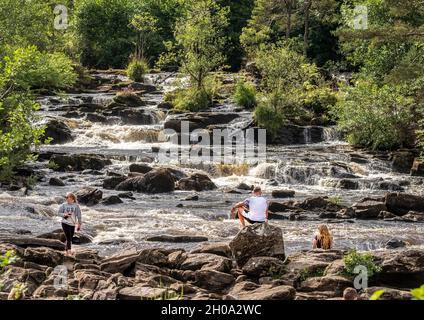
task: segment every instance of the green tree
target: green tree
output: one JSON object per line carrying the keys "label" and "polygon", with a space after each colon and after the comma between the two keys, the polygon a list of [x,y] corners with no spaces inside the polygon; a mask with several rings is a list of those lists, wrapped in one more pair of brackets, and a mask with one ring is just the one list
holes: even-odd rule
{"label": "green tree", "polygon": [[142,60],[146,61],[147,59],[146,53],[149,47],[149,43],[154,41],[152,40],[158,29],[157,25],[159,20],[147,12],[142,12],[144,13],[139,13],[135,14],[131,21],[131,26],[137,31],[138,35],[137,34],[136,49],[134,58],[138,60]]}
{"label": "green tree", "polygon": [[75,2],[74,22],[75,26],[75,35],[77,39],[78,49],[80,51],[81,61],[84,65],[101,68],[106,68],[111,67],[122,68],[127,65],[129,57],[134,50],[134,44],[133,40],[136,36],[136,31],[131,27],[130,22],[136,11],[138,3],[131,0],[79,0]]}
{"label": "green tree", "polygon": [[228,15],[229,9],[221,7],[212,0],[190,0],[189,4],[183,16],[177,22],[175,34],[175,46],[177,49],[177,54],[170,57],[177,57],[179,61],[181,73],[188,75],[189,79],[188,88],[179,91],[175,99],[177,109],[187,109],[193,111],[206,108],[211,105],[213,97],[213,92],[216,88],[213,79],[210,75],[212,71],[216,71],[223,67],[226,57],[223,51],[227,40],[224,30],[228,25]]}

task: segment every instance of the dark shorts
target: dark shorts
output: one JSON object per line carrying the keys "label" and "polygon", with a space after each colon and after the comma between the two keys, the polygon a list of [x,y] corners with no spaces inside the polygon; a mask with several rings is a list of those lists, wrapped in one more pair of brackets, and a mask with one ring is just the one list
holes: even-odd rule
{"label": "dark shorts", "polygon": [[246,213],[244,211],[243,215],[244,219],[251,224],[261,224],[266,222],[264,221],[254,221],[246,217]]}

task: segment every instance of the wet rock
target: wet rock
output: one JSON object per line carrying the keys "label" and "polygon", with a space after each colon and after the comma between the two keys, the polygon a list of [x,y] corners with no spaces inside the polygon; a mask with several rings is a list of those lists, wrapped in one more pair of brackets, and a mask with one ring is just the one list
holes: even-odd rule
{"label": "wet rock", "polygon": [[208,238],[203,236],[177,235],[156,235],[158,236],[153,236],[146,238],[146,241],[157,242],[161,242],[180,243],[201,242],[209,241],[208,240]]}
{"label": "wet rock", "polygon": [[170,294],[170,292],[175,293],[173,290],[169,290],[165,288],[154,288],[146,286],[142,284],[138,284],[137,286],[120,289],[118,295],[118,299],[123,300],[154,300],[163,297]]}
{"label": "wet rock", "polygon": [[63,144],[74,141],[74,137],[70,128],[67,124],[61,121],[56,119],[52,119],[47,122],[45,131],[44,135],[44,139],[51,138],[52,138],[51,144]]}
{"label": "wet rock", "polygon": [[147,173],[153,170],[153,168],[146,164],[136,163],[132,164],[131,164],[129,168],[130,172],[142,173],[143,174]]}
{"label": "wet rock", "polygon": [[378,182],[378,187],[380,190],[395,191],[404,191],[404,188],[402,187],[398,184],[393,182],[387,181],[383,181],[379,183]]}
{"label": "wet rock", "polygon": [[190,176],[190,177],[179,180],[177,185],[178,189],[182,190],[186,190],[188,191],[192,190],[200,192],[201,191],[213,190],[217,188],[216,186],[208,176],[204,174],[196,173]]}
{"label": "wet rock", "polygon": [[[25,261],[29,261],[37,264],[51,267],[55,267],[62,264],[64,257],[62,253],[53,249],[45,247],[41,247],[33,248],[30,247],[25,249],[22,258]],[[61,244],[61,250],[65,249],[64,248],[63,244]]]}
{"label": "wet rock", "polygon": [[123,203],[123,202],[120,197],[116,195],[111,195],[113,196],[109,196],[103,199],[100,203],[104,205],[114,205]]}
{"label": "wet rock", "polygon": [[112,164],[111,161],[101,156],[87,155],[78,154],[66,155],[56,154],[51,156],[49,164],[57,170],[60,171],[82,171],[86,169],[101,170],[106,166]]}
{"label": "wet rock", "polygon": [[30,236],[16,236],[16,237],[0,235],[0,242],[8,243],[16,245],[16,246],[25,248],[30,247],[45,247],[54,249],[59,250],[63,250],[64,246],[63,243],[57,240],[44,239]]}
{"label": "wet rock", "polygon": [[269,211],[272,211],[273,213],[278,212],[284,212],[288,210],[292,210],[294,209],[293,207],[286,204],[273,201],[270,201],[268,207]]}
{"label": "wet rock", "polygon": [[114,189],[121,183],[127,179],[127,177],[123,176],[114,176],[104,179],[103,184],[103,188],[106,189],[112,190]]}
{"label": "wet rock", "polygon": [[137,91],[143,91],[146,93],[151,93],[157,91],[157,88],[153,85],[144,83],[136,82],[132,82],[128,87],[129,89]]}
{"label": "wet rock", "polygon": [[310,126],[306,127],[288,124],[283,126],[279,131],[277,135],[267,137],[267,141],[273,144],[286,145],[292,145],[312,143],[318,143],[324,141],[324,132],[323,127],[317,126]]}
{"label": "wet rock", "polygon": [[136,262],[139,258],[140,254],[137,250],[133,249],[128,249],[121,252],[119,252],[112,256],[103,260],[102,264],[100,266],[102,271],[108,272],[113,274],[116,273],[120,273],[125,274],[129,270],[134,268]]}
{"label": "wet rock", "polygon": [[100,114],[90,113],[86,115],[85,119],[88,121],[92,122],[107,123],[108,121],[107,117],[103,115]]}
{"label": "wet rock", "polygon": [[338,250],[311,250],[313,251],[299,252],[291,255],[287,258],[286,265],[286,273],[280,278],[287,283],[294,286],[298,285],[300,282],[305,280],[310,277],[322,276],[327,267],[336,260],[341,260],[343,257],[343,252]]}
{"label": "wet rock", "polygon": [[403,151],[398,151],[392,152],[391,157],[391,163],[393,171],[401,173],[410,173],[411,168],[414,162],[415,155],[414,153],[410,151],[406,151],[402,150]]}
{"label": "wet rock", "polygon": [[55,177],[51,177],[49,181],[49,185],[56,186],[65,186],[65,183],[60,179]]}
{"label": "wet rock", "polygon": [[175,183],[173,177],[167,169],[160,169],[149,172],[143,176],[128,179],[121,183],[116,187],[116,190],[123,191],[134,191],[148,193],[165,193],[174,191],[175,187]]}
{"label": "wet rock", "polygon": [[193,196],[189,196],[183,199],[183,201],[197,201],[199,200],[199,196],[197,195],[191,195]]}
{"label": "wet rock", "polygon": [[122,199],[127,199],[136,200],[136,198],[134,197],[132,192],[127,192],[123,193],[119,193],[118,196],[119,197]]}
{"label": "wet rock", "polygon": [[230,258],[232,257],[232,253],[230,248],[228,244],[226,243],[204,243],[206,244],[202,244],[199,248],[194,249],[191,253],[208,253]]}
{"label": "wet rock", "polygon": [[194,271],[199,270],[214,270],[222,272],[229,272],[232,267],[232,261],[229,259],[218,255],[205,253],[193,253],[188,255],[186,260],[182,263],[180,269],[183,270],[190,270]]}
{"label": "wet rock", "polygon": [[245,183],[241,183],[237,185],[236,188],[237,189],[249,191],[253,190],[253,186],[250,186]]}
{"label": "wet rock", "polygon": [[385,248],[388,249],[393,249],[402,248],[406,246],[406,243],[402,240],[396,239],[392,239],[387,242],[386,241]]}
{"label": "wet rock", "polygon": [[275,257],[284,261],[285,256],[284,247],[284,243],[282,231],[280,228],[266,224],[257,224],[255,225],[251,225],[244,228],[236,235],[229,245],[233,255],[236,260],[238,265],[241,267],[252,257],[261,256],[266,256]]}
{"label": "wet rock", "polygon": [[415,158],[410,172],[412,176],[424,176],[424,160],[420,158]]}
{"label": "wet rock", "polygon": [[174,107],[172,103],[167,101],[162,101],[164,102],[159,103],[157,107],[157,108],[161,109],[170,110],[174,108]]}
{"label": "wet rock", "polygon": [[295,193],[295,191],[291,190],[273,190],[272,193],[272,197],[277,198],[287,198],[294,197]]}
{"label": "wet rock", "polygon": [[401,193],[388,193],[385,198],[385,203],[387,207],[388,211],[389,211],[397,215],[402,215],[407,213],[410,211],[424,212],[424,197],[416,195]]}
{"label": "wet rock", "polygon": [[380,300],[411,300],[412,296],[410,292],[408,291],[399,290],[391,288],[379,287],[368,287],[370,288],[365,288],[360,296],[361,300],[369,300],[372,295],[377,291],[381,290],[385,291],[379,299]]}
{"label": "wet rock", "polygon": [[191,113],[176,115],[168,116],[164,124],[164,129],[172,129],[180,134],[181,130],[181,122],[188,122],[190,132],[197,129],[206,129],[209,125],[226,124],[230,122],[239,117],[239,113],[225,113],[221,112],[217,113],[211,112],[200,112],[196,113]]}
{"label": "wet rock", "polygon": [[386,211],[381,211],[378,217],[380,219],[393,219],[397,217],[397,216],[390,212]]}
{"label": "wet rock", "polygon": [[277,276],[283,273],[285,268],[284,267],[284,263],[280,260],[276,258],[268,257],[251,257],[247,262],[242,269],[244,274],[250,277],[256,277],[256,278],[268,276]]}
{"label": "wet rock", "polygon": [[118,93],[114,99],[114,103],[125,105],[131,107],[136,107],[143,106],[144,104],[141,98],[136,94],[130,91],[125,91]]}
{"label": "wet rock", "polygon": [[258,285],[252,282],[245,281],[237,283],[230,291],[229,294],[237,299],[244,300],[294,300],[296,293],[296,291],[293,287],[284,285],[275,287],[271,284],[262,285]]}
{"label": "wet rock", "polygon": [[387,209],[385,204],[377,201],[368,200],[370,201],[361,202],[354,204],[352,207],[355,213],[355,217],[359,219],[373,219],[377,218],[382,211],[386,211]]}
{"label": "wet rock", "polygon": [[112,116],[120,117],[122,123],[128,125],[149,125],[158,123],[158,118],[156,113],[150,110],[138,109],[119,109],[117,110],[112,110],[111,113]]}
{"label": "wet rock", "polygon": [[416,249],[412,249],[406,250],[395,251],[391,250],[380,252],[373,252],[375,263],[381,267],[381,271],[376,275],[375,284],[386,286],[397,288],[419,288],[422,284],[422,279],[424,279],[424,250]]}
{"label": "wet rock", "polygon": [[407,213],[408,214],[402,216],[401,219],[402,221],[409,222],[424,222],[424,212],[419,212],[411,211]]}
{"label": "wet rock", "polygon": [[0,275],[0,282],[2,285],[0,291],[6,292],[10,292],[18,282],[26,285],[27,290],[27,295],[31,296],[38,286],[42,284],[46,277],[45,272],[39,270],[31,269],[25,269],[20,267],[14,266],[7,266]]}
{"label": "wet rock", "polygon": [[337,182],[337,187],[341,189],[350,190],[355,190],[359,189],[359,185],[358,181],[357,181],[350,179],[342,179]]}
{"label": "wet rock", "polygon": [[298,291],[308,292],[325,291],[329,291],[334,293],[334,297],[341,296],[343,295],[343,291],[347,288],[352,286],[352,281],[340,276],[325,276],[323,277],[315,277],[309,278],[303,281]]}
{"label": "wet rock", "polygon": [[232,275],[214,270],[199,270],[195,272],[195,279],[194,284],[199,287],[206,289],[213,292],[220,292],[224,290],[233,284],[235,280]]}
{"label": "wet rock", "polygon": [[314,198],[308,198],[301,202],[296,204],[296,206],[301,208],[305,210],[312,210],[321,209],[327,211],[336,212],[344,208],[342,206],[335,203],[333,203],[327,198],[329,197],[316,197]]}
{"label": "wet rock", "polygon": [[96,188],[90,187],[86,187],[84,188],[79,190],[75,192],[75,196],[77,197],[78,202],[84,205],[91,206],[97,205],[102,199],[103,195],[102,191]]}

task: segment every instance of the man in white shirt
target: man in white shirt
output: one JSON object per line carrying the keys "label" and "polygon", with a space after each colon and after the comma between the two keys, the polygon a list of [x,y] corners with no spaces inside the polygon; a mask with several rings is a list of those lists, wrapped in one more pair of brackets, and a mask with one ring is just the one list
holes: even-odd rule
{"label": "man in white shirt", "polygon": [[266,199],[262,195],[262,191],[260,187],[255,187],[253,191],[253,195],[249,198],[242,202],[236,204],[231,210],[233,219],[235,217],[235,213],[238,212],[238,217],[242,226],[245,227],[245,220],[251,224],[260,223],[268,223],[268,204]]}

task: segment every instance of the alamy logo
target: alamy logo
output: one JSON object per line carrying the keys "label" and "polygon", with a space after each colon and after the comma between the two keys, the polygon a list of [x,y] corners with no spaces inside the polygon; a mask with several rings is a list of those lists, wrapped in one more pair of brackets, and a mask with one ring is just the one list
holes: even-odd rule
{"label": "alamy logo", "polygon": [[364,30],[368,29],[368,10],[367,6],[361,5],[359,5],[354,8],[354,11],[353,26],[355,30]]}
{"label": "alamy logo", "polygon": [[56,16],[54,20],[54,28],[57,30],[63,30],[68,28],[68,10],[66,6],[62,5],[56,5],[53,12]]}
{"label": "alamy logo", "polygon": [[160,148],[158,159],[160,163],[168,163],[172,162],[197,164],[202,163],[221,163],[226,164],[249,163],[257,163],[261,161],[266,161],[266,130],[250,128],[246,130],[228,129],[212,129],[211,131],[204,129],[198,129],[190,131],[190,125],[188,121],[181,121],[181,132],[177,132],[172,129],[165,129],[164,134],[168,136],[170,143]]}

